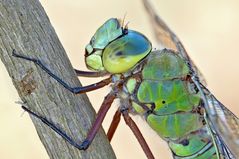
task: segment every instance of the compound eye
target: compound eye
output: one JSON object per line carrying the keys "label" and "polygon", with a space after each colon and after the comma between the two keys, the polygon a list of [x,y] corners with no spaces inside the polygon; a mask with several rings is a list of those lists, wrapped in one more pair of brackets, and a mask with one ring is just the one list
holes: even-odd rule
{"label": "compound eye", "polygon": [[151,50],[151,44],[145,36],[138,32],[129,30],[129,32],[125,35],[117,39],[112,42],[104,49],[103,54],[103,64],[106,70],[111,73],[120,73],[127,72],[128,70],[134,66],[147,55]]}
{"label": "compound eye", "polygon": [[114,18],[112,18],[108,20],[100,27],[99,27],[94,35],[91,39],[90,44],[94,49],[103,49],[112,41],[116,39],[123,34],[122,32],[122,28],[121,28],[118,20]]}

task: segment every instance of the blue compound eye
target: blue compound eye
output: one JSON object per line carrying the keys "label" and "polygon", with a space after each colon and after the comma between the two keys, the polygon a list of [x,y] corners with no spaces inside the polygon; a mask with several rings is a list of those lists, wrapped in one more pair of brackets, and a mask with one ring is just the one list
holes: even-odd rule
{"label": "blue compound eye", "polygon": [[110,72],[111,73],[122,73],[127,71],[135,65],[147,55],[151,50],[151,44],[147,38],[145,36],[138,32],[130,30],[128,30],[128,33],[117,39],[113,41],[104,49],[103,54],[103,65],[106,71]]}

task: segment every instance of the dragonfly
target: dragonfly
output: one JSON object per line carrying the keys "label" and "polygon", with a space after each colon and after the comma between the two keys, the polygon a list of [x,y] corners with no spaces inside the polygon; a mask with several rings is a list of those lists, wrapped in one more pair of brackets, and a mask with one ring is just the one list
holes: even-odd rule
{"label": "dragonfly", "polygon": [[106,96],[100,108],[94,123],[83,142],[79,143],[75,142],[71,137],[46,118],[36,112],[32,111],[25,106],[22,106],[23,109],[40,120],[47,125],[73,146],[80,150],[86,150],[90,146],[114,100],[119,99],[121,104],[115,113],[107,134],[109,141],[111,141],[117,128],[122,115],[126,123],[130,128],[134,134],[148,159],[153,159],[155,158],[138,127],[129,114],[142,116],[146,122],[161,138],[167,142],[174,158],[178,159],[182,158],[187,159],[203,159],[207,158],[214,159],[233,159],[239,157],[239,121],[237,117],[218,100],[206,87],[205,81],[202,75],[189,56],[182,43],[173,31],[165,23],[153,7],[152,3],[148,0],[142,0],[150,19],[156,39],[164,48],[160,50],[153,50],[152,45],[148,38],[141,33],[130,29],[118,19],[114,18],[109,19],[101,26],[97,30],[85,48],[85,59],[86,65],[91,71],[74,70],[78,76],[91,77],[108,77],[97,83],[81,87],[71,87],[59,77],[54,74],[38,59],[22,55],[13,49],[13,56],[33,62],[41,68],[64,87],[71,92],[75,94],[81,94],[98,89],[111,84],[111,90]]}

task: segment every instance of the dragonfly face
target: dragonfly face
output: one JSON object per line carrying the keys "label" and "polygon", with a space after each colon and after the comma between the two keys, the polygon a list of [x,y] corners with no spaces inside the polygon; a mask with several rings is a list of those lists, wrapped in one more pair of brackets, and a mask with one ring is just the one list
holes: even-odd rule
{"label": "dragonfly face", "polygon": [[121,27],[119,21],[116,19],[112,18],[107,21],[99,28],[91,39],[90,43],[86,47],[85,61],[88,68],[97,71],[106,71],[113,74],[118,73],[122,73],[127,71],[135,65],[146,56],[150,53],[152,47],[150,42],[145,36],[138,32]]}

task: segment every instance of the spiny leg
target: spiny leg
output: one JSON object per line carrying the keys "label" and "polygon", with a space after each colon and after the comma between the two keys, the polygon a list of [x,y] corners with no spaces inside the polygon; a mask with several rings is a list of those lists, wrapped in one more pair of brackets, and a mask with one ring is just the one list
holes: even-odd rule
{"label": "spiny leg", "polygon": [[154,157],[150,149],[143,136],[136,124],[129,115],[128,110],[124,110],[123,109],[122,114],[126,123],[130,128],[136,137],[142,148],[148,159],[154,159]]}
{"label": "spiny leg", "polygon": [[59,128],[53,123],[48,120],[44,117],[41,116],[30,110],[24,106],[21,107],[30,114],[39,119],[45,124],[48,126],[58,134],[69,143],[73,146],[80,150],[86,150],[92,142],[100,127],[108,111],[116,96],[112,93],[109,93],[105,98],[97,114],[96,119],[87,135],[87,136],[83,141],[83,142],[79,144],[77,143],[63,131]]}
{"label": "spiny leg", "polygon": [[114,115],[113,119],[110,125],[109,129],[107,133],[108,140],[111,141],[114,134],[119,124],[121,118],[119,117],[121,117],[121,113],[120,110],[117,110]]}
{"label": "spiny leg", "polygon": [[49,75],[53,78],[68,90],[75,94],[78,94],[87,92],[101,88],[111,83],[111,77],[108,78],[101,81],[97,83],[92,84],[87,86],[79,87],[72,87],[70,86],[65,82],[57,76],[50,71],[40,60],[33,58],[32,58],[22,55],[17,54],[15,50],[13,50],[12,55],[18,58],[19,58],[34,62],[36,64],[40,67]]}

